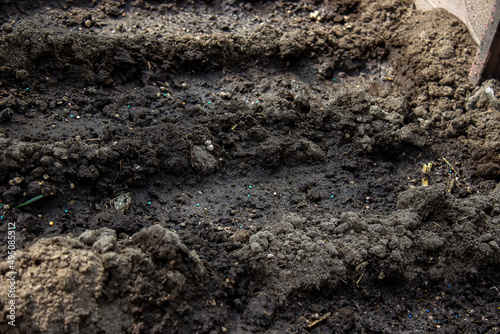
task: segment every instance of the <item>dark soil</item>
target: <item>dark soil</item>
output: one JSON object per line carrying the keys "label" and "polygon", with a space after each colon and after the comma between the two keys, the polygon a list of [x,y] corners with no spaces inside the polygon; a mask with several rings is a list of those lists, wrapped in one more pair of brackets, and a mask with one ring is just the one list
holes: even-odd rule
{"label": "dark soil", "polygon": [[[0,196],[1,200],[0,329],[2,333],[422,333],[500,333],[500,191],[500,86],[493,80],[474,88],[468,81],[467,74],[477,48],[462,23],[442,11],[419,13],[410,0],[199,1],[85,0],[0,1]],[[16,280],[16,327],[9,325],[9,277]],[[8,236],[15,224],[16,258],[8,262]],[[19,208],[14,207],[41,195],[41,199]]]}

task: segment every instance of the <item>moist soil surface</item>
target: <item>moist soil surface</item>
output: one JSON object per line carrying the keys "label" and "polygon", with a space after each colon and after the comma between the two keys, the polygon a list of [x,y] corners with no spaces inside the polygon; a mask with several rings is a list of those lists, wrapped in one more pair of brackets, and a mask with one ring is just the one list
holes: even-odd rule
{"label": "moist soil surface", "polygon": [[0,332],[9,333],[500,333],[500,169],[500,88],[494,79],[475,87],[468,82],[468,72],[477,49],[463,23],[443,11],[418,12],[410,0],[197,1],[99,0],[0,1],[0,197],[1,201]]}

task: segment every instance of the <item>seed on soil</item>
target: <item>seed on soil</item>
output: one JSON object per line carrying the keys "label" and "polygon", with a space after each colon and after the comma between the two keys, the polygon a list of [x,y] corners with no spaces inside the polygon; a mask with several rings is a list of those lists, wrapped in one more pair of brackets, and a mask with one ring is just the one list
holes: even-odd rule
{"label": "seed on soil", "polygon": [[54,224],[53,220],[52,222],[51,220],[49,223],[50,226],[53,226]]}
{"label": "seed on soil", "polygon": [[425,164],[424,162],[422,169],[422,173],[427,174],[431,172],[432,167],[432,163]]}
{"label": "seed on soil", "polygon": [[16,185],[20,184],[22,182],[22,178],[18,177],[16,177],[14,178],[9,181],[9,185],[13,186]]}
{"label": "seed on soil", "polygon": [[314,21],[320,22],[322,20],[322,16],[321,16],[319,11],[315,11],[311,13],[310,12],[310,16],[309,14],[311,20]]}
{"label": "seed on soil", "polygon": [[212,141],[208,140],[207,140],[203,143],[207,146],[212,145]]}
{"label": "seed on soil", "polygon": [[428,186],[429,184],[429,179],[428,177],[424,177],[421,182],[422,186]]}
{"label": "seed on soil", "polygon": [[208,145],[207,148],[208,151],[213,151],[214,150],[214,146],[212,145]]}
{"label": "seed on soil", "polygon": [[90,28],[92,25],[92,21],[90,20],[86,20],[84,23],[84,24],[86,28]]}

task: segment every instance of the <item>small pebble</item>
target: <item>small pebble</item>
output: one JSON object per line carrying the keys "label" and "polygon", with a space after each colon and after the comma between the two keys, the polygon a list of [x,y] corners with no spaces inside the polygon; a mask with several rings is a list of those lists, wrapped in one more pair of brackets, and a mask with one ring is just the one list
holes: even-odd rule
{"label": "small pebble", "polygon": [[92,21],[90,20],[86,20],[84,23],[84,24],[86,28],[90,28],[92,25]]}

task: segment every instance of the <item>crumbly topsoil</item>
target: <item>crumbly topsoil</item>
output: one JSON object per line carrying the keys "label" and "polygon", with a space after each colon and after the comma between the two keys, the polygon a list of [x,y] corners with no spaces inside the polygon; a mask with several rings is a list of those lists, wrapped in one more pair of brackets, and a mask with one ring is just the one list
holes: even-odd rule
{"label": "crumbly topsoil", "polygon": [[[1,201],[0,326],[1,333],[258,333],[500,333],[500,185],[500,87],[494,79],[474,88],[466,78],[477,48],[462,22],[442,11],[419,13],[410,0],[298,1],[18,1],[0,0],[0,197]],[[8,325],[9,280],[16,279],[16,328]],[[15,271],[7,259],[9,223],[16,226]],[[42,194],[43,198],[21,207],[14,207]]]}

